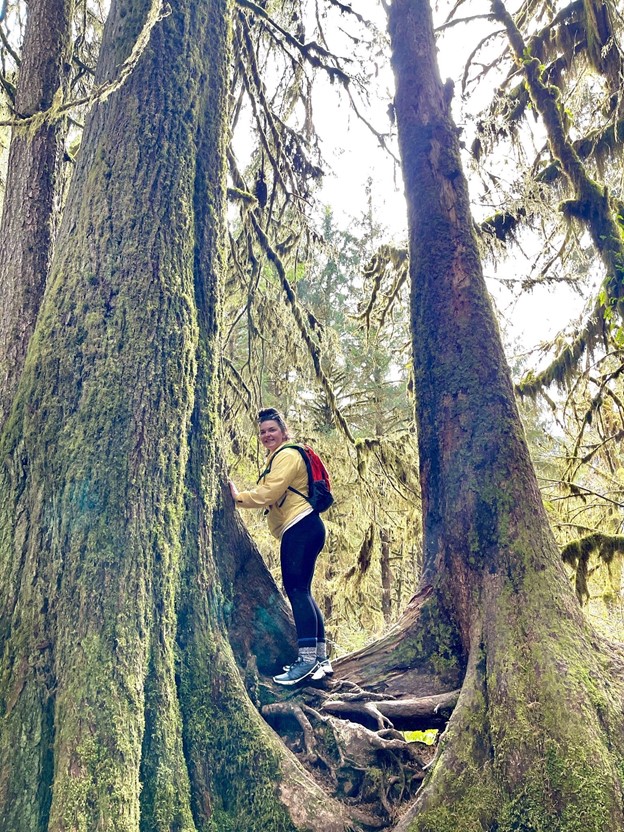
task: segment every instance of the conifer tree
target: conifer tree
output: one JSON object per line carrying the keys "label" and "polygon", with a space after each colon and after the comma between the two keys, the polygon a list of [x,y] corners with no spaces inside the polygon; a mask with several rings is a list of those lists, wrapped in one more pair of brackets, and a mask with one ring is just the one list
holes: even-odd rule
{"label": "conifer tree", "polygon": [[20,129],[19,121],[51,109],[54,102],[61,103],[67,87],[70,62],[70,47],[73,0],[34,0],[29,5],[14,105],[18,123],[11,139],[0,236],[0,400],[0,425],[6,417],[24,364],[26,348],[33,330],[47,278],[55,218],[54,211],[63,154],[65,122],[57,118]]}
{"label": "conifer tree", "polygon": [[231,8],[227,1],[179,2],[173,8],[146,1],[130,6],[114,1],[105,30],[95,85],[111,84],[88,118],[45,294],[11,411],[1,434],[0,583],[0,828],[5,832],[48,830],[292,829],[291,810],[305,827],[312,812],[331,829],[344,829],[341,815],[299,771],[296,778],[303,791],[293,798],[294,762],[271,733],[246,692],[225,633],[226,603],[213,550],[213,509],[218,496],[216,461],[218,384],[215,371],[222,267],[228,62],[230,54]]}
{"label": "conifer tree", "polygon": [[620,777],[624,737],[620,706],[622,679],[612,669],[618,655],[604,644],[599,651],[572,595],[543,507],[527,450],[493,313],[485,290],[471,220],[456,131],[450,113],[451,90],[441,83],[437,69],[431,13],[427,3],[394,0],[388,13],[397,88],[395,102],[409,211],[413,335],[424,524],[424,563],[422,616],[430,605],[446,610],[460,639],[466,664],[461,693],[433,771],[413,807],[396,828],[409,831],[528,828],[614,830],[622,826],[623,814]]}

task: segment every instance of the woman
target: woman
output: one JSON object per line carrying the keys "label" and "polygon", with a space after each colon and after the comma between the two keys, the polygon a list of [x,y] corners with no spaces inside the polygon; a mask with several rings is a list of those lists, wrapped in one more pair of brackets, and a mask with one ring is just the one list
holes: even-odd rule
{"label": "woman", "polygon": [[229,489],[238,508],[265,508],[270,531],[280,542],[280,556],[283,585],[292,607],[298,638],[298,658],[293,664],[285,667],[285,672],[273,678],[280,685],[293,685],[308,678],[319,679],[334,672],[326,653],[326,642],[323,616],[311,593],[311,586],[316,560],[325,543],[325,527],[319,515],[315,512],[302,494],[308,494],[308,477],[305,463],[298,450],[287,446],[290,437],[287,425],[279,411],[269,408],[258,413],[259,437],[267,452],[266,468],[259,478],[257,487],[248,491],[239,491],[231,480]]}

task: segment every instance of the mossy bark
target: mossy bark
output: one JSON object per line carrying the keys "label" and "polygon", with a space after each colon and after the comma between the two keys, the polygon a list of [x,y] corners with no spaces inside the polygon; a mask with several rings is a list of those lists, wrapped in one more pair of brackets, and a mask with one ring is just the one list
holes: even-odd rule
{"label": "mossy bark", "polygon": [[[66,128],[64,122],[59,120],[28,129],[15,128],[11,138],[0,234],[0,426],[5,421],[23,367],[28,343],[33,331],[47,276],[52,247],[54,215]],[[15,111],[20,119],[49,109],[55,99],[61,97],[68,78],[73,0],[31,0],[28,9],[15,102]]]}
{"label": "mossy bark", "polygon": [[[304,774],[261,718],[246,691],[227,638],[227,614],[212,532],[217,487],[218,331],[224,202],[224,152],[231,13],[229,0],[179,0],[157,24],[129,79],[89,114],[46,291],[10,415],[0,436],[0,828],[3,832],[219,830],[345,829],[343,815]],[[114,0],[107,23],[96,81],[114,78],[152,10],[149,0]]]}
{"label": "mossy bark", "polygon": [[228,631],[228,638],[239,666],[247,669],[253,675],[253,663],[261,675],[272,675],[281,672],[285,658],[296,655],[297,649],[296,632],[290,608],[267,568],[258,549],[244,525],[239,512],[235,509],[225,476],[223,476],[213,516],[213,547],[224,598],[224,613]]}
{"label": "mossy bark", "polygon": [[[574,198],[561,206],[567,217],[580,219],[586,226],[608,274],[604,283],[605,300],[600,303],[605,307],[616,307],[622,313],[622,297],[624,293],[624,238],[620,216],[622,208],[620,200],[611,196],[608,189],[591,178],[567,132],[565,110],[561,100],[560,89],[546,82],[539,59],[531,55],[512,17],[502,0],[492,0],[492,13],[505,27],[517,66],[523,71],[532,103],[543,119],[552,155],[559,164],[574,193]],[[586,27],[590,60],[597,62],[601,53],[604,60],[603,70],[617,78],[621,70],[620,52],[613,46],[608,4],[586,2],[585,7]]]}
{"label": "mossy bark", "polygon": [[412,289],[412,320],[425,539],[423,593],[429,593],[419,613],[433,605],[444,612],[465,657],[466,669],[461,695],[441,744],[438,758],[414,804],[396,828],[413,832],[544,830],[618,830],[624,825],[621,776],[624,748],[621,677],[606,666],[613,654],[603,652],[585,623],[562,566],[543,508],[514,400],[512,387],[473,237],[466,182],[461,167],[457,130],[450,114],[451,87],[442,84],[437,70],[431,13],[426,0],[394,0],[388,14],[397,89],[395,103],[408,206]]}
{"label": "mossy bark", "polygon": [[[193,281],[194,228],[192,210],[196,152],[194,132],[205,70],[186,33],[191,15],[186,3],[157,27],[138,67],[122,90],[94,109],[88,121],[45,297],[13,408],[2,436],[3,477],[2,558],[6,571],[2,589],[4,719],[2,733],[4,829],[138,829],[140,814],[141,773],[145,779],[151,770],[141,766],[146,726],[154,715],[162,737],[159,773],[175,796],[170,812],[180,817],[180,828],[192,828],[174,676],[172,628],[180,549],[188,429],[193,402],[198,330]],[[113,77],[117,60],[129,54],[135,32],[119,22],[125,17],[136,32],[146,15],[145,4],[117,3],[111,11],[97,78]],[[53,796],[49,806],[36,807],[25,775],[41,781],[41,793]],[[206,20],[192,24],[199,42],[207,42]],[[32,734],[12,752],[24,724],[33,723]]]}

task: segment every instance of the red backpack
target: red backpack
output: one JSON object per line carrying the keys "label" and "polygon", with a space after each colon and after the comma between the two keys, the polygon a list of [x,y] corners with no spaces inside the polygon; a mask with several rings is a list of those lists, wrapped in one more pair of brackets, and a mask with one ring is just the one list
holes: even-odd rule
{"label": "red backpack", "polygon": [[[330,477],[324,464],[316,452],[308,445],[288,444],[280,448],[276,453],[273,458],[281,451],[290,448],[297,450],[301,455],[305,463],[308,476],[308,495],[304,494],[291,486],[287,488],[307,500],[315,511],[320,513],[326,511],[334,503],[334,498],[331,492]],[[259,479],[260,479],[270,472],[270,464]]]}

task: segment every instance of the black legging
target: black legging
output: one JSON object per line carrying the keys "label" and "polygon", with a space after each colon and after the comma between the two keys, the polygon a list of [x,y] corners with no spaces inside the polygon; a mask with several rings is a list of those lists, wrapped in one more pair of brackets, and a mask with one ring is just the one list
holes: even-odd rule
{"label": "black legging", "polygon": [[323,616],[316,602],[311,595],[311,586],[316,560],[325,543],[325,526],[317,513],[310,513],[283,534],[280,549],[282,578],[285,590],[291,604],[297,631],[299,647],[314,647],[318,641],[325,641],[325,633]]}

